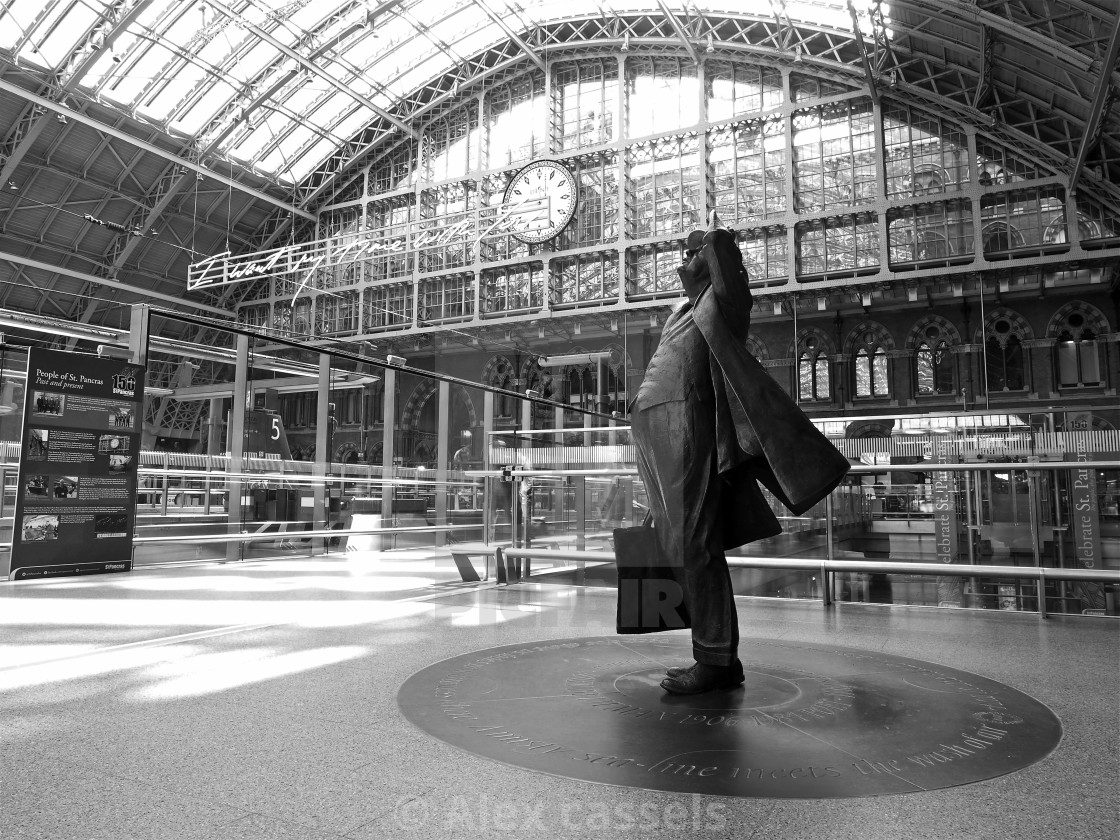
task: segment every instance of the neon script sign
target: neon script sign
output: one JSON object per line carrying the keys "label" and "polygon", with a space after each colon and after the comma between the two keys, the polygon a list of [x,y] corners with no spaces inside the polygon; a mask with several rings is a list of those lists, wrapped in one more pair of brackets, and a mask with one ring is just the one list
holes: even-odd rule
{"label": "neon script sign", "polygon": [[476,243],[485,238],[529,231],[547,226],[550,214],[547,199],[531,196],[524,201],[498,206],[495,218],[480,220],[472,213],[448,224],[439,219],[429,219],[414,223],[404,235],[385,229],[354,233],[235,256],[228,250],[189,265],[187,290],[194,291],[249,280],[290,276],[297,281],[297,293],[310,285],[316,273],[373,258],[416,252],[428,248],[446,247]]}

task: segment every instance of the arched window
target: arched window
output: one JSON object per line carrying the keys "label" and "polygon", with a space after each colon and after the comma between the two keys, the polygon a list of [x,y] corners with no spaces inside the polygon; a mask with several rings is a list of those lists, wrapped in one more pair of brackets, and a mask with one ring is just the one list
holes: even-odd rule
{"label": "arched window", "polygon": [[862,347],[857,351],[855,361],[855,371],[856,397],[881,397],[889,395],[888,370],[886,353],[881,346],[875,346],[870,348]]}
{"label": "arched window", "polygon": [[799,349],[799,395],[801,400],[827,400],[831,398],[829,359],[823,344],[816,336],[810,335],[801,341]]}
{"label": "arched window", "polygon": [[1091,330],[1082,330],[1078,336],[1070,331],[1063,331],[1059,336],[1056,347],[1060,387],[1068,387],[1098,385],[1101,381],[1097,342]]}
{"label": "arched window", "polygon": [[[491,362],[484,373],[483,380],[486,384],[507,390],[512,390],[516,387],[513,368],[509,360],[502,356],[497,356]],[[515,408],[515,399],[507,394],[496,394],[494,404],[495,416],[501,418],[512,418]]]}
{"label": "arched window", "polygon": [[1001,317],[992,320],[986,330],[985,343],[987,385],[989,392],[1024,390],[1025,386],[1024,356],[1022,340],[1009,318]]}
{"label": "arched window", "polygon": [[1075,387],[1101,384],[1102,380],[1099,352],[1094,326],[1082,311],[1075,308],[1066,313],[1058,312],[1058,323],[1051,322],[1051,328],[1057,331],[1055,347],[1055,365],[1059,387]]}
{"label": "arched window", "polygon": [[915,353],[917,393],[922,395],[954,393],[954,369],[950,342],[940,326],[936,324],[929,324],[923,331],[922,338],[917,345]]}
{"label": "arched window", "polygon": [[[560,381],[554,380],[551,371],[542,369],[535,358],[523,362],[521,379],[526,390],[536,391],[543,399],[553,400],[558,397],[557,391],[563,387]],[[542,428],[552,425],[552,407],[539,403],[534,403],[532,409],[532,428]]]}
{"label": "arched window", "polygon": [[574,407],[585,409],[596,409],[598,403],[595,365],[585,365],[569,369],[566,379],[567,391],[567,402]]}
{"label": "arched window", "polygon": [[[926,396],[946,395],[955,393],[957,386],[957,369],[953,349],[962,344],[960,333],[950,321],[938,315],[928,315],[918,320],[909,332],[906,345],[912,354],[914,390],[915,395]],[[975,341],[981,341],[979,330]]]}
{"label": "arched window", "polygon": [[852,332],[845,345],[845,351],[852,359],[852,391],[856,398],[884,398],[890,395],[890,377],[888,353],[894,350],[894,341],[889,331],[876,321],[865,321]]}

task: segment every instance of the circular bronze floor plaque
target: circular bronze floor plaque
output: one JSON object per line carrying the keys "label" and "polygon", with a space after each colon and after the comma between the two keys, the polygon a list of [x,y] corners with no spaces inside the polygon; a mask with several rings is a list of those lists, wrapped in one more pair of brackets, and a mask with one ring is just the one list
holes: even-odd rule
{"label": "circular bronze floor plaque", "polygon": [[1045,757],[1061,740],[1061,723],[1047,707],[1019,691],[977,675],[926,662],[857,649],[745,638],[739,647],[747,682],[736,689],[688,697],[669,695],[658,686],[668,666],[692,664],[690,639],[682,635],[578,638],[506,646],[455,657],[422,670],[405,681],[397,698],[405,716],[424,731],[467,751],[516,766],[565,777],[638,788],[741,797],[838,798],[914,792],[966,784],[1013,772]]}

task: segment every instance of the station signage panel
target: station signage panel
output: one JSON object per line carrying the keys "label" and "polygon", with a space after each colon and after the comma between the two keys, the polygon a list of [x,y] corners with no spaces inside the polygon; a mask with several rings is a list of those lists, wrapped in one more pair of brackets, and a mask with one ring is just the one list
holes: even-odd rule
{"label": "station signage panel", "polygon": [[32,348],[29,352],[21,451],[12,544],[11,578],[15,580],[131,571],[143,405],[144,367],[117,359],[105,359],[77,353]]}

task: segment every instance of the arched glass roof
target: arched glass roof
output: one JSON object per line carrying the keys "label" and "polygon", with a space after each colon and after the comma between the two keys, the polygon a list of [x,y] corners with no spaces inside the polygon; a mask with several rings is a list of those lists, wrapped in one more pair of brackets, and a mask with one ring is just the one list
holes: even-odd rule
{"label": "arched glass roof", "polygon": [[[2,16],[13,25],[0,27],[0,47],[24,63],[53,73],[64,90],[84,93],[172,133],[192,140],[200,156],[227,158],[282,183],[297,184],[361,129],[379,117],[409,134],[412,127],[392,114],[398,102],[496,42],[512,38],[539,63],[533,47],[519,36],[547,23],[598,16],[605,18],[656,12],[679,19],[683,38],[692,22],[720,19],[725,14],[756,15],[780,26],[806,25],[852,35],[853,12],[845,0],[741,0],[722,11],[714,5],[662,0],[419,0],[322,2],[271,0],[10,0]],[[881,27],[889,26],[890,6],[879,0],[852,0],[865,35],[872,36],[871,14]]]}

